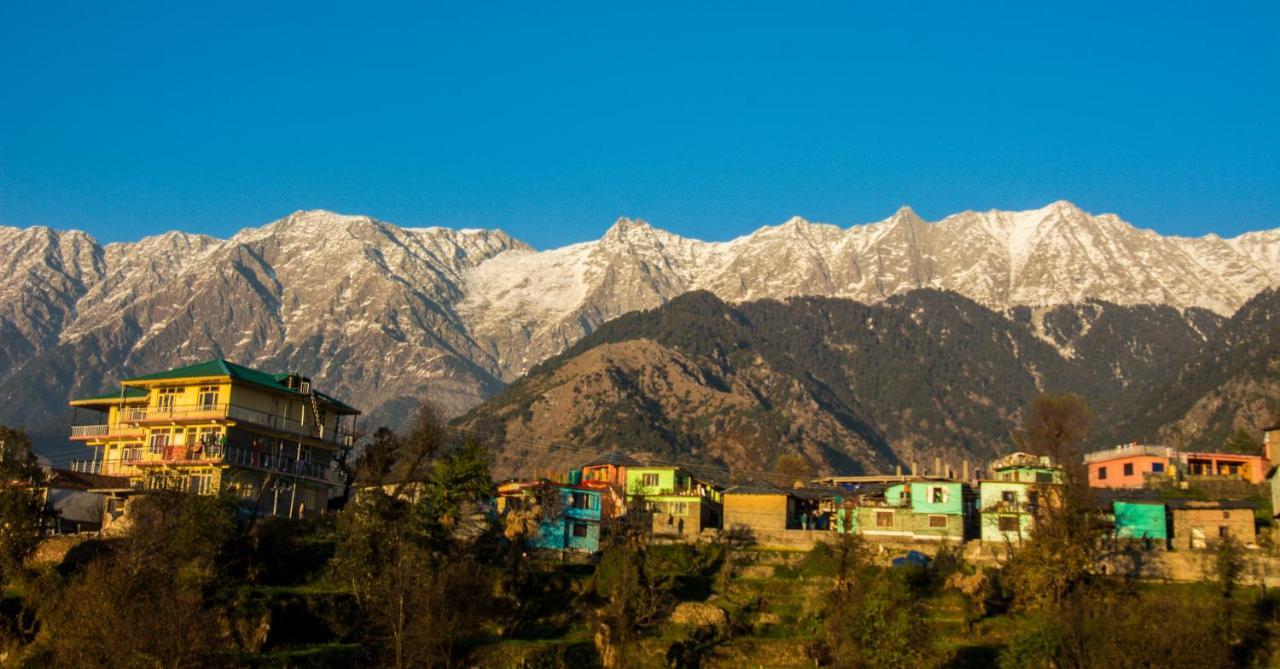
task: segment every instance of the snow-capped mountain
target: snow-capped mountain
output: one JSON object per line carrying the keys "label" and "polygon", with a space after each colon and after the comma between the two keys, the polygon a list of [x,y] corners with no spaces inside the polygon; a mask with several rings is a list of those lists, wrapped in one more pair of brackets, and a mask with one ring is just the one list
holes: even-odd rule
{"label": "snow-capped mountain", "polygon": [[690,290],[705,289],[730,302],[808,295],[845,297],[871,303],[921,286],[953,290],[991,308],[1063,304],[1095,299],[1116,303],[1201,307],[1227,316],[1257,292],[1280,283],[1280,230],[1249,233],[1232,239],[1168,237],[1134,227],[1113,215],[1090,215],[1063,201],[1024,212],[964,212],[930,223],[905,208],[882,221],[846,229],[796,218],[725,243],[682,238],[637,220],[619,219],[600,240],[539,252],[499,231],[405,228],[365,217],[306,210],[224,240],[179,232],[103,246],[82,231],[0,228],[0,421],[60,433],[67,396],[99,391],[122,376],[220,356],[273,369],[299,370],[367,410],[396,411],[426,392],[449,414],[459,413],[615,316],[660,305]]}

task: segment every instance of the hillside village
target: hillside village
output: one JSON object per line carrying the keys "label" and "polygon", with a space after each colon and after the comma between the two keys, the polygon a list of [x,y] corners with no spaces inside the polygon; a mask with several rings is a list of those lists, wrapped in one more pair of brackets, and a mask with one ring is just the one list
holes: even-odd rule
{"label": "hillside village", "polygon": [[[1155,583],[1202,582],[1223,550],[1238,551],[1240,587],[1280,584],[1273,509],[1280,508],[1280,425],[1266,430],[1260,452],[1191,452],[1135,443],[1069,457],[1015,451],[989,463],[910,463],[889,474],[811,476],[799,462],[793,470],[741,471],[702,464],[643,461],[619,450],[595,453],[582,444],[579,465],[517,480],[493,481],[475,445],[436,449],[459,434],[428,421],[419,428],[432,435],[429,450],[404,450],[413,440],[382,432],[360,435],[355,425],[360,410],[312,386],[303,375],[263,372],[220,359],[123,380],[110,392],[71,401],[75,418],[69,434],[88,454],[62,469],[45,465],[22,486],[40,499],[42,540],[31,565],[66,563],[85,545],[136,541],[132,536],[152,532],[153,500],[221,500],[240,526],[337,527],[340,557],[345,518],[387,509],[431,509],[440,524],[432,541],[475,553],[478,563],[506,564],[511,587],[563,570],[605,568],[621,552],[693,556],[666,578],[695,579],[709,568],[696,557],[714,553],[720,597],[735,591],[734,575],[784,573],[802,556],[864,551],[872,564],[927,572],[955,563],[949,583],[985,583],[1053,540],[1045,534],[1086,519],[1091,544],[1100,545],[1085,572]],[[689,617],[708,616],[718,645],[734,647],[719,617],[744,614],[725,604],[711,604],[712,600],[670,602],[667,625],[690,630]],[[628,640],[595,639],[596,660],[606,666],[625,666],[610,654]],[[413,530],[417,515],[394,515],[392,534]],[[365,646],[340,644],[336,662],[348,662]],[[306,664],[258,658],[254,666],[312,666]],[[508,657],[492,666],[535,666]],[[1014,602],[1031,595],[1004,584]],[[509,645],[489,643],[473,658]],[[800,637],[834,640],[810,630]]]}
{"label": "hillside village", "polygon": [[[1029,537],[1040,505],[1051,504],[1053,487],[1062,484],[1063,465],[1047,457],[1015,452],[988,464],[988,470],[949,466],[936,457],[931,466],[911,465],[892,474],[808,478],[768,472],[739,472],[703,465],[642,462],[615,450],[584,459],[580,466],[531,479],[498,482],[492,510],[495,518],[532,503],[550,509],[531,547],[588,554],[597,552],[608,524],[628,515],[643,515],[656,538],[693,542],[732,528],[750,531],[759,544],[810,547],[827,533],[853,532],[875,541],[1003,545]],[[52,489],[78,489],[97,497],[103,516],[96,524],[106,530],[125,513],[129,497],[158,489],[233,496],[253,515],[309,518],[341,508],[345,458],[353,444],[353,419],[360,411],[314,388],[300,375],[272,375],[220,359],[125,380],[120,390],[70,403],[93,423],[72,425],[70,437],[92,449],[92,458],[73,460],[69,470],[53,470]],[[1280,491],[1274,474],[1280,463],[1280,426],[1266,430],[1262,454],[1191,452],[1134,444],[1083,454],[1089,486],[1098,490],[1096,511],[1112,522],[1116,538],[1141,540],[1166,549],[1202,549],[1228,534],[1246,546],[1258,546],[1257,511],[1280,508],[1258,490]],[[73,529],[96,525],[82,514],[64,521]],[[1270,532],[1269,517],[1259,521]]]}

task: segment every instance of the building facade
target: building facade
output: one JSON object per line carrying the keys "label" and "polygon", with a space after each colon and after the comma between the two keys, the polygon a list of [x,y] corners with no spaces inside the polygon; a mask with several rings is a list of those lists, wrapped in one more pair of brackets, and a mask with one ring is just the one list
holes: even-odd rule
{"label": "building facade", "polygon": [[1084,461],[1087,468],[1089,486],[1099,488],[1122,488],[1133,489],[1145,487],[1147,477],[1170,475],[1170,464],[1176,462],[1174,449],[1168,447],[1144,445],[1134,443],[1118,446],[1114,448],[1089,453],[1084,456]]}
{"label": "building facade", "polygon": [[628,509],[650,514],[654,534],[694,538],[705,529],[721,528],[723,511],[721,492],[717,487],[699,480],[682,468],[673,466],[637,467],[626,468],[626,490]]}
{"label": "building facade", "polygon": [[334,462],[337,451],[350,445],[350,418],[360,414],[356,409],[313,388],[307,377],[262,372],[220,359],[124,380],[117,391],[70,402],[76,414],[70,437],[94,450],[92,457],[72,464],[74,470],[127,478],[134,490],[173,489],[199,494],[231,493],[259,514],[301,517],[323,512],[339,480]]}

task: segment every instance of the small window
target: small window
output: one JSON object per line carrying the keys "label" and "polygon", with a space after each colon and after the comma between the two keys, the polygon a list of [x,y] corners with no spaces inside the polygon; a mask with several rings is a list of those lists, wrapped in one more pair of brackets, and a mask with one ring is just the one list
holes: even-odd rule
{"label": "small window", "polygon": [[1003,503],[1012,504],[1016,503],[1016,492],[1012,491],[1001,491],[1001,500]]}
{"label": "small window", "polygon": [[1222,513],[1222,517],[1225,521],[1225,519],[1230,519],[1230,512],[1228,511],[1223,511]]}
{"label": "small window", "polygon": [[1156,473],[1162,473],[1164,470],[1164,463],[1156,462],[1152,464],[1151,472]]}
{"label": "small window", "polygon": [[947,493],[945,487],[933,487],[931,494],[931,499],[932,503],[938,504],[947,503]]}
{"label": "small window", "polygon": [[998,529],[1002,532],[1017,532],[1019,529],[1019,519],[1015,516],[1001,516],[998,520]]}
{"label": "small window", "polygon": [[659,485],[659,475],[655,473],[647,473],[642,475],[642,484],[646,487],[655,487]]}
{"label": "small window", "polygon": [[588,526],[584,523],[573,523],[572,528],[572,535],[576,538],[584,538],[588,536]]}
{"label": "small window", "polygon": [[1102,466],[1097,468],[1097,480],[1107,480],[1107,467]]}
{"label": "small window", "polygon": [[1218,530],[1219,530],[1218,534],[1220,538],[1226,539],[1229,535],[1229,528],[1226,526],[1219,526]]}
{"label": "small window", "polygon": [[1033,507],[1038,505],[1038,492],[1033,490],[1028,492],[1028,505]]}
{"label": "small window", "polygon": [[589,495],[583,492],[573,492],[572,497],[571,506],[576,509],[588,509],[592,508],[591,503],[591,499]]}
{"label": "small window", "polygon": [[945,528],[947,525],[947,519],[945,515],[931,515],[929,518],[929,526],[932,528]]}
{"label": "small window", "polygon": [[1132,476],[1134,473],[1134,467],[1133,463],[1125,463],[1123,466],[1123,476]]}
{"label": "small window", "polygon": [[877,527],[892,527],[894,515],[892,511],[886,512],[876,512],[876,523]]}

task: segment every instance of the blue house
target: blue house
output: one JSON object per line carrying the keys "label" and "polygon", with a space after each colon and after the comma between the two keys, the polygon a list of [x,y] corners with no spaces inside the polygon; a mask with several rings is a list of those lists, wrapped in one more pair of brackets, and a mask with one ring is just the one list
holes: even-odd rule
{"label": "blue house", "polygon": [[536,534],[528,540],[529,548],[586,553],[594,553],[599,550],[602,514],[601,491],[576,485],[543,481],[507,484],[499,488],[500,498],[499,511],[503,512],[518,505],[537,504],[542,508],[543,515]]}

